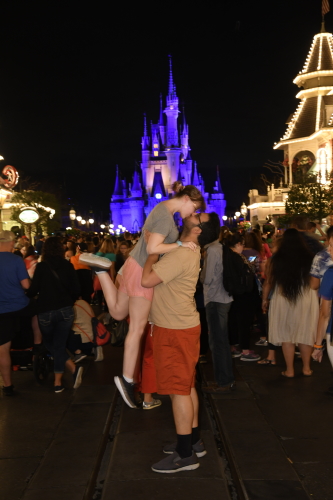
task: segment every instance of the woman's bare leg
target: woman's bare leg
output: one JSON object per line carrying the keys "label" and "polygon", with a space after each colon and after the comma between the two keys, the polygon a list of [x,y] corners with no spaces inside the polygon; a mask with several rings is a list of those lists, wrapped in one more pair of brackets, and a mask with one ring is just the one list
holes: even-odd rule
{"label": "woman's bare leg", "polygon": [[125,345],[123,365],[123,375],[128,379],[134,379],[138,364],[139,357],[141,344],[141,339],[145,329],[148,319],[149,312],[151,307],[151,302],[143,297],[129,297],[129,311],[130,319],[129,330],[126,338]]}
{"label": "woman's bare leg", "polygon": [[310,367],[311,356],[313,349],[313,347],[308,345],[299,343],[298,345],[301,353],[301,356],[303,364],[303,374],[306,375],[311,375],[312,371]]}
{"label": "woman's bare leg", "polygon": [[294,344],[290,342],[282,342],[282,349],[286,364],[286,368],[285,375],[289,377],[293,377],[294,375],[294,362],[295,348],[295,344]]}
{"label": "woman's bare leg", "polygon": [[105,272],[106,273],[98,273],[97,275],[101,284],[105,299],[107,303],[110,313],[113,318],[117,320],[121,320],[127,317],[129,312],[129,300],[128,296],[124,293],[118,290],[112,280],[109,274]]}

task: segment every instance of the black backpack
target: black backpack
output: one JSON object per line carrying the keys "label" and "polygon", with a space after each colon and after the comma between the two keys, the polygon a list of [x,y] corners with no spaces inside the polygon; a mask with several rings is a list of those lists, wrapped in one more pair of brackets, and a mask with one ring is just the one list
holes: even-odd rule
{"label": "black backpack", "polygon": [[229,294],[230,296],[235,295],[241,295],[252,291],[254,284],[254,274],[239,254],[233,251],[227,246],[223,245],[223,284],[225,289]]}

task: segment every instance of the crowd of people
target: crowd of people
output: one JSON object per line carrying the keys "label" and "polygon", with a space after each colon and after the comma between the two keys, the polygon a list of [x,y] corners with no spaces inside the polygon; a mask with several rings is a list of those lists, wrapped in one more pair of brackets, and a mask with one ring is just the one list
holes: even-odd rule
{"label": "crowd of people", "polygon": [[[62,380],[65,367],[73,374],[73,387],[77,389],[81,385],[83,368],[78,363],[89,355],[93,355],[96,361],[101,361],[103,357],[102,346],[95,346],[91,318],[95,314],[90,305],[97,293],[94,289],[94,277],[90,268],[79,261],[80,254],[89,250],[106,256],[113,264],[124,262],[132,245],[133,236],[127,233],[123,238],[115,239],[100,237],[81,236],[77,238],[57,236],[46,237],[40,234],[34,246],[26,237],[18,238],[10,231],[0,231],[0,274],[1,280],[0,303],[0,371],[3,382],[3,393],[7,396],[14,395],[14,388],[11,381],[11,359],[10,354],[11,342],[19,332],[21,327],[20,318],[31,318],[31,326],[33,334],[33,352],[36,356],[44,347],[51,353],[54,364],[54,392],[59,393],[65,389]],[[101,305],[103,300],[99,296]]]}
{"label": "crowd of people", "polygon": [[[321,227],[301,215],[294,217],[290,228],[266,238],[259,228],[232,231],[221,225],[216,213],[205,213],[205,200],[194,186],[180,186],[169,200],[159,203],[149,215],[140,235],[119,237],[46,238],[38,248],[20,240],[14,253],[14,235],[8,231],[0,232],[0,270],[3,286],[0,292],[0,369],[4,384],[3,391],[8,395],[13,393],[10,376],[10,343],[15,334],[15,320],[22,315],[31,315],[34,332],[35,351],[42,342],[54,357],[55,393],[64,390],[62,377],[66,367],[74,376],[74,389],[80,385],[82,377],[81,360],[95,349],[91,333],[86,332],[92,311],[90,304],[94,298],[100,304],[104,303],[108,317],[129,323],[124,349],[123,370],[114,380],[125,403],[132,409],[138,409],[141,391],[144,395],[143,409],[152,409],[161,405],[161,401],[153,397],[154,393],[171,396],[177,440],[162,450],[168,456],[151,466],[154,472],[165,473],[196,469],[206,450],[199,431],[198,413],[199,405],[195,384],[195,372],[198,361],[205,362],[209,345],[212,357],[215,381],[202,389],[207,393],[226,394],[235,389],[235,378],[232,357],[244,362],[256,362],[260,366],[276,364],[276,348],[281,345],[286,367],[280,375],[293,379],[295,349],[300,350],[303,376],[312,376],[311,359],[321,362],[326,342],[329,357],[333,366],[333,347],[331,343],[331,308],[333,296],[333,225],[324,233]],[[260,335],[253,351],[251,336],[255,325]],[[175,222],[175,213],[179,213],[184,222],[180,232]],[[268,346],[268,352],[264,357],[257,351]],[[103,356],[100,351],[94,353],[97,360]],[[86,315],[80,323],[79,316]]]}

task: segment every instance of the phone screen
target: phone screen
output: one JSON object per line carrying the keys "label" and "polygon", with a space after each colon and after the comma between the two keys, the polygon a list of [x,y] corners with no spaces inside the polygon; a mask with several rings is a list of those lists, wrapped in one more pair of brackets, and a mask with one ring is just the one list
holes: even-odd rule
{"label": "phone screen", "polygon": [[255,261],[257,257],[255,256],[251,256],[248,258],[249,262],[254,262]]}

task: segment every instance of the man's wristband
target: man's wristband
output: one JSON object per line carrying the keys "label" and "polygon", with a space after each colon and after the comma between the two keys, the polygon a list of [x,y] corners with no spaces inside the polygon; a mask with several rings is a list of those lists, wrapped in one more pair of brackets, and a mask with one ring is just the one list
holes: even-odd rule
{"label": "man's wristband", "polygon": [[314,344],[314,348],[317,349],[322,349],[323,347],[323,345],[320,345]]}
{"label": "man's wristband", "polygon": [[182,242],[179,240],[176,241],[177,245],[182,246],[183,246]]}

